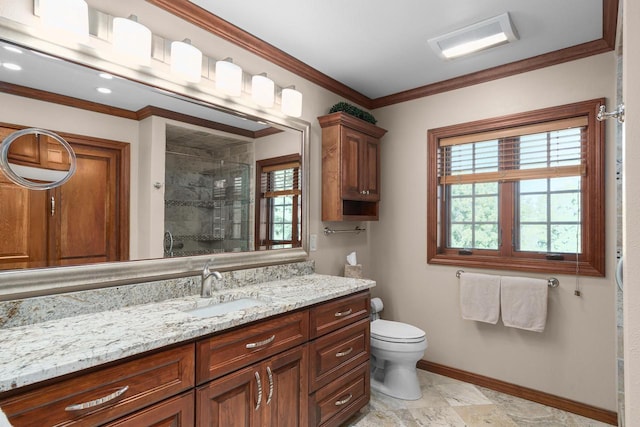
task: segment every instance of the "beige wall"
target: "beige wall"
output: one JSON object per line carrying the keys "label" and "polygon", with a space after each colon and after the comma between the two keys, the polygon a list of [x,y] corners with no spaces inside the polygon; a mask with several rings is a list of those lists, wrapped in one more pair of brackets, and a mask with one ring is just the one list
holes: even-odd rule
{"label": "beige wall", "polygon": [[[462,320],[459,314],[457,268],[426,264],[426,189],[427,129],[601,97],[615,100],[615,55],[609,53],[380,109],[374,112],[381,126],[389,130],[382,143],[382,185],[380,222],[370,224],[371,252],[371,275],[379,284],[373,291],[385,301],[384,317],[412,323],[426,331],[429,345],[425,355],[426,360],[553,394],[610,410],[616,410],[615,373],[615,286],[613,280],[615,257],[615,150],[613,125],[607,131],[606,213],[607,217],[607,278],[578,278],[583,297],[573,296],[576,277],[557,275],[561,287],[550,291],[547,327],[543,334],[492,325]],[[499,274],[522,275],[500,270]]]}
{"label": "beige wall", "polygon": [[624,13],[623,32],[623,96],[626,109],[625,132],[625,139],[623,151],[623,191],[624,215],[623,219],[624,281],[624,352],[625,414],[626,426],[634,427],[640,424],[640,414],[640,241],[640,223],[637,216],[640,211],[640,192],[637,187],[640,182],[640,169],[637,164],[640,157],[640,82],[638,78],[640,71],[640,3],[634,0],[625,0],[623,5]]}

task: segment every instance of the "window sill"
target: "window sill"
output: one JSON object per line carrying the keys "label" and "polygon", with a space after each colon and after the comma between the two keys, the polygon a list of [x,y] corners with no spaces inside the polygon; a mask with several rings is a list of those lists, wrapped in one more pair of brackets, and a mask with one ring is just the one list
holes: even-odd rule
{"label": "window sill", "polygon": [[509,258],[489,256],[471,255],[453,255],[437,254],[427,258],[427,264],[446,265],[461,267],[482,268],[491,269],[521,271],[537,273],[554,274],[562,274],[575,275],[577,269],[579,275],[584,276],[605,277],[604,264],[595,266],[588,262],[584,261],[577,263],[574,261],[566,261],[535,259]]}

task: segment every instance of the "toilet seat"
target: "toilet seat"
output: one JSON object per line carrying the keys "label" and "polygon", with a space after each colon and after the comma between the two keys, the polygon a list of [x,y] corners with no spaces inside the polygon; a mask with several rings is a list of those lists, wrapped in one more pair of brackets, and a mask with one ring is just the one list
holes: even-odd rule
{"label": "toilet seat", "polygon": [[370,326],[371,338],[380,341],[396,343],[418,343],[424,341],[426,335],[424,331],[414,326],[400,322],[378,319],[371,322]]}

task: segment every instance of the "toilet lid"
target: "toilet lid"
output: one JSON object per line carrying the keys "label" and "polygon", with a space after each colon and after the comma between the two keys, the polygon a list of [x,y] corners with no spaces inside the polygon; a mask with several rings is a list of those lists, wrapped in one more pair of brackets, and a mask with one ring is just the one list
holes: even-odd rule
{"label": "toilet lid", "polygon": [[425,332],[422,330],[414,326],[400,322],[378,319],[371,322],[371,337],[380,340],[394,342],[419,342],[425,340]]}

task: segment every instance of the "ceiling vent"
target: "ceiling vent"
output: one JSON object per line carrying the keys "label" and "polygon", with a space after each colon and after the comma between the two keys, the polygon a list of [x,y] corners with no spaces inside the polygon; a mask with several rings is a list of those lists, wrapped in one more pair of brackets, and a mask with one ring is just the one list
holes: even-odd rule
{"label": "ceiling vent", "polygon": [[471,25],[443,35],[427,40],[436,53],[442,57],[448,59],[453,59],[468,54],[514,41],[518,39],[516,31],[512,24],[508,12],[500,15]]}

